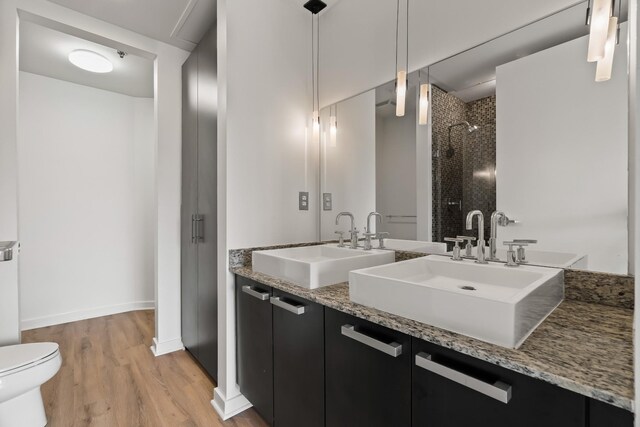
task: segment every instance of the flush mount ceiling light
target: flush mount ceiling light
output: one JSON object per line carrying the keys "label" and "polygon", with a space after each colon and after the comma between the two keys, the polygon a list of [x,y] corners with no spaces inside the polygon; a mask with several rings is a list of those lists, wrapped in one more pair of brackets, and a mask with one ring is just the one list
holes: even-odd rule
{"label": "flush mount ceiling light", "polygon": [[408,51],[408,34],[409,12],[409,0],[406,0],[406,20],[405,35],[406,39],[405,62],[404,67],[400,66],[398,61],[400,46],[400,33],[399,35],[400,27],[399,23],[400,17],[400,0],[397,0],[396,45],[396,116],[400,117],[405,115],[405,104],[407,88]]}
{"label": "flush mount ceiling light", "polygon": [[71,52],[68,56],[69,61],[74,65],[84,70],[96,73],[107,73],[113,71],[113,64],[104,56],[92,51],[83,49],[79,49]]}

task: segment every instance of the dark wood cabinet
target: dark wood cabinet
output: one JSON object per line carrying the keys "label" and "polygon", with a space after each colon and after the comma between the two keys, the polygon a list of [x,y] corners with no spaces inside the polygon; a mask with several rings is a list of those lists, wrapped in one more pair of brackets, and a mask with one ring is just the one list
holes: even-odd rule
{"label": "dark wood cabinet", "polygon": [[411,426],[411,339],[406,335],[338,311],[325,307],[326,426],[335,427],[365,426],[370,427]]}
{"label": "dark wood cabinet", "polygon": [[255,409],[269,425],[273,425],[273,347],[272,324],[272,307],[269,300],[271,293],[271,288],[246,278],[236,276],[236,314],[237,336],[237,374],[240,391],[252,404]]}
{"label": "dark wood cabinet", "polygon": [[469,426],[482,427],[585,427],[587,402],[585,397],[553,385],[500,367],[414,338],[413,344],[412,371],[412,410],[413,426],[446,427],[465,427]]}
{"label": "dark wood cabinet", "polygon": [[274,423],[276,427],[321,427],[325,425],[324,414],[325,410],[324,367],[324,307],[320,305],[275,289],[272,293],[273,325]]}
{"label": "dark wood cabinet", "polygon": [[634,423],[634,415],[630,412],[613,406],[603,402],[591,399],[589,403],[589,427],[633,427]]}

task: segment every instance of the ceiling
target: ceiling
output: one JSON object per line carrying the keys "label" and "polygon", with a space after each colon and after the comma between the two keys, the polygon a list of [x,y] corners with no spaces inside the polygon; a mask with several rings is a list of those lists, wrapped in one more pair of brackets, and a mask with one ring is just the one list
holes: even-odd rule
{"label": "ceiling", "polygon": [[[152,60],[130,53],[122,59],[116,54],[116,49],[99,44],[25,20],[20,24],[20,70],[83,85],[136,97],[154,97],[153,81],[154,67]],[[75,49],[85,49],[94,51],[108,58],[114,64],[114,71],[102,74],[89,72],[79,68],[70,63],[68,59],[68,54]]]}
{"label": "ceiling", "polygon": [[216,0],[49,0],[49,1],[112,24],[189,51],[193,50],[205,33],[214,24],[216,17]]}

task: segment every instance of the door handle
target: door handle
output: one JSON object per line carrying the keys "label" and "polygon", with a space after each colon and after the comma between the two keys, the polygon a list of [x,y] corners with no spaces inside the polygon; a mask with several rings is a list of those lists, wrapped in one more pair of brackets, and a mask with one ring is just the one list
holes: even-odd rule
{"label": "door handle", "polygon": [[493,383],[486,382],[433,361],[431,355],[427,353],[421,352],[415,355],[415,364],[419,367],[448,379],[475,391],[497,400],[505,404],[509,402],[512,396],[512,389],[510,385],[500,381],[496,381]]}
{"label": "door handle", "polygon": [[270,300],[271,304],[278,307],[297,315],[305,314],[305,306],[296,306],[285,302],[280,299],[280,297],[271,297]]}
{"label": "door handle", "polygon": [[194,214],[195,228],[195,237],[196,243],[205,241],[204,240],[204,216],[202,215],[196,214],[195,216]]}
{"label": "door handle", "polygon": [[346,324],[341,327],[341,333],[345,336],[382,352],[393,357],[397,357],[402,354],[402,345],[395,342],[388,344],[356,331],[354,326]]}
{"label": "door handle", "polygon": [[242,291],[247,294],[262,301],[266,301],[269,297],[270,296],[268,292],[261,292],[254,290],[251,286],[245,285],[246,286],[242,286]]}
{"label": "door handle", "polygon": [[196,243],[196,218],[195,220],[196,215],[194,214],[191,219],[191,232],[192,236],[191,237],[191,241],[192,243]]}

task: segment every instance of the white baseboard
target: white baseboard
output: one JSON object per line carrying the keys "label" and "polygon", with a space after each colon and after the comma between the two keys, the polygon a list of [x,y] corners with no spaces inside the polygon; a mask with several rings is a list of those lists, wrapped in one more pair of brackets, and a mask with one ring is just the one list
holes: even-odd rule
{"label": "white baseboard", "polygon": [[21,320],[20,324],[22,331],[83,320],[131,311],[153,309],[155,308],[155,301],[142,301],[94,308],[64,313],[43,317]]}
{"label": "white baseboard", "polygon": [[156,357],[177,351],[181,351],[185,349],[183,344],[181,338],[160,342],[154,336],[152,345],[150,348],[152,352]]}
{"label": "white baseboard", "polygon": [[214,388],[214,399],[210,402],[223,421],[225,421],[242,412],[252,407],[252,404],[241,394],[238,395],[228,400],[219,388]]}

